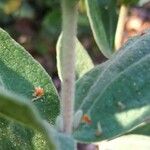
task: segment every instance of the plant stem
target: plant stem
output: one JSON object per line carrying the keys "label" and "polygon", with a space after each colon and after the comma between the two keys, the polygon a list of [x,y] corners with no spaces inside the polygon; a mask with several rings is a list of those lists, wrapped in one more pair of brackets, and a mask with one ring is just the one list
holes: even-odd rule
{"label": "plant stem", "polygon": [[62,86],[61,94],[62,102],[61,109],[63,117],[63,124],[64,132],[70,134],[72,131],[72,126],[74,110],[74,103],[75,83],[75,43],[77,28],[77,6],[76,2],[73,2],[73,0],[62,0],[62,33],[63,31],[62,40],[62,64],[62,82],[61,86]]}
{"label": "plant stem", "polygon": [[128,6],[127,6],[123,4],[121,5],[123,6],[121,6],[119,15],[117,28],[115,38],[115,49],[116,51],[121,47],[122,43],[122,39],[124,31],[125,21],[126,23],[126,18],[128,11]]}

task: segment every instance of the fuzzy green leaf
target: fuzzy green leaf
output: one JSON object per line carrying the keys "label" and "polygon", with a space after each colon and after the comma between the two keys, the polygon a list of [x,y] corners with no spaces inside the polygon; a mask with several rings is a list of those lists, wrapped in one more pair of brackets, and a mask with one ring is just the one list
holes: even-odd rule
{"label": "fuzzy green leaf", "polygon": [[[88,73],[79,80],[76,85],[77,89],[76,90],[75,110],[81,110],[91,118],[92,124],[82,123],[79,127],[74,133],[75,139],[86,142],[98,141],[113,138],[119,135],[121,135],[129,131],[139,125],[143,122],[150,117],[150,95],[149,91],[150,87],[150,51],[149,47],[150,39],[150,32],[146,33],[129,40],[122,48],[119,52],[113,55],[112,58],[105,63],[95,68]],[[98,136],[97,135],[98,123],[102,128]],[[88,85],[88,81],[90,82]]]}
{"label": "fuzzy green leaf", "polygon": [[[55,129],[48,127],[50,131],[50,133],[54,133],[51,135],[53,135],[53,139],[55,139],[56,147],[57,150],[75,150],[76,148],[75,149],[76,143],[72,136],[71,136],[67,134],[62,133],[58,133]],[[45,124],[48,126],[49,126],[49,124]]]}
{"label": "fuzzy green leaf", "polygon": [[[76,69],[75,67],[76,74],[76,78],[80,78],[81,77],[87,72],[94,67],[93,63],[90,57],[87,52],[82,45],[78,40],[77,38],[76,41],[76,61],[75,65]],[[63,66],[61,64],[62,55],[61,50],[61,43],[62,35],[60,35],[60,36],[57,43],[57,65],[58,73],[61,80],[62,78],[62,68]]]}
{"label": "fuzzy green leaf", "polygon": [[[24,98],[22,97],[18,97],[3,89],[0,89],[0,115],[2,118],[11,119],[12,119],[34,129],[43,133],[46,138],[46,139],[48,142],[49,148],[55,149],[55,147],[52,141],[51,137],[47,131],[46,133],[46,129],[43,123],[41,118],[36,109],[33,105]],[[9,147],[11,147],[15,149],[23,147],[22,145],[21,147],[22,141],[23,143],[22,137],[17,141],[14,136],[11,132],[11,126],[8,127],[9,131],[8,131],[3,128],[7,128],[7,126],[5,126],[6,121],[4,122],[0,122],[1,127],[0,129],[1,133],[0,138],[1,144],[1,148],[4,149],[9,149]],[[24,127],[22,127],[22,129],[20,127],[20,133],[18,131],[18,133],[16,131],[16,137],[18,136],[17,134],[21,134],[23,130],[22,131],[23,128],[25,133],[28,133],[24,130],[28,130]],[[28,146],[28,148],[32,145],[27,146],[29,143],[28,144],[26,143],[26,149]],[[31,139],[29,139],[26,141],[23,142],[29,142],[27,141]],[[16,129],[18,128],[16,125]]]}
{"label": "fuzzy green leaf", "polygon": [[114,40],[117,23],[116,6],[116,0],[109,0],[105,1],[101,0],[86,0],[86,3],[87,13],[91,27],[95,40],[100,50],[104,55],[105,57],[110,58],[113,53],[114,45]]}
{"label": "fuzzy green leaf", "polygon": [[[17,96],[5,90],[0,88],[0,115],[2,118],[6,118],[8,122],[9,121],[14,120],[14,122],[22,123],[20,124],[22,125],[14,126],[8,126],[10,127],[5,126],[4,122],[0,122],[0,136],[0,149],[4,149],[2,150],[9,149],[26,149],[39,150],[43,149],[62,150],[74,150],[74,146],[75,146],[73,138],[67,135],[58,132],[50,126],[50,124],[42,119],[36,109],[33,105],[33,104],[29,102],[24,98],[20,96],[20,97]],[[21,138],[23,137],[19,138],[21,133],[22,134],[27,137]],[[4,128],[8,128],[8,129],[7,133]],[[30,139],[28,133],[30,130]],[[24,133],[22,132],[23,130],[24,128]],[[14,131],[16,133],[13,133],[13,129]],[[23,138],[27,138],[26,140]],[[30,127],[31,129],[28,128]],[[31,140],[30,142],[28,141]]]}
{"label": "fuzzy green leaf", "polygon": [[128,5],[128,6],[137,4],[139,0],[118,0],[120,4],[123,4]]}
{"label": "fuzzy green leaf", "polygon": [[130,134],[134,134],[145,135],[150,136],[150,122],[149,121],[147,122],[148,121],[144,122],[140,125],[136,127],[134,127],[136,128],[132,130],[128,133]]}
{"label": "fuzzy green leaf", "polygon": [[33,95],[35,87],[40,87],[44,89],[44,96],[33,102],[39,111],[42,117],[52,123],[54,123],[56,117],[59,113],[59,102],[57,93],[55,88],[50,77],[49,76],[38,62],[35,61],[30,54],[25,51],[25,49],[12,39],[4,30],[0,29],[0,72],[1,86],[7,90],[11,91],[17,94],[19,94],[25,97],[31,101],[34,98]]}
{"label": "fuzzy green leaf", "polygon": [[[9,36],[4,30],[0,29],[0,86],[3,90],[10,91],[18,95],[25,97],[26,101],[32,102],[33,98],[33,95],[35,87],[40,87],[44,89],[44,95],[32,103],[39,111],[41,117],[49,122],[49,123],[54,124],[55,119],[59,112],[59,104],[58,95],[52,81],[48,75],[38,62],[35,61],[30,54],[27,53],[23,47],[22,47]],[[45,143],[43,139],[38,141],[34,142],[34,138],[36,139],[32,130],[23,127],[13,121],[10,121],[5,118],[0,117],[0,133],[1,131],[0,138],[0,145],[2,145],[3,149],[21,149],[25,148],[31,150],[29,149],[34,149],[34,145],[36,145],[41,140],[43,144]],[[20,113],[17,110],[16,113]],[[18,142],[18,138],[19,140],[21,142]],[[8,108],[3,108],[6,109]]]}

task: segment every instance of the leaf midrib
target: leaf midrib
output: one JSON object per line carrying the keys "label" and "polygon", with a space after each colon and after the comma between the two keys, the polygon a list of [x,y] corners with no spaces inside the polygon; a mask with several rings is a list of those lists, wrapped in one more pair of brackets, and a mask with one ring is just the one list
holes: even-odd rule
{"label": "leaf midrib", "polygon": [[[115,57],[114,60],[111,61],[109,60],[106,62],[110,61],[111,63],[107,65],[103,72],[101,74],[99,78],[98,76],[98,80],[97,78],[96,83],[95,81],[93,85],[91,85],[91,86],[88,91],[89,91],[94,88],[98,81],[102,78],[105,73],[109,68],[110,67],[114,64],[112,63],[116,61],[117,58],[118,60],[118,57]],[[140,38],[135,41],[134,42],[131,46],[129,46],[127,50],[125,50],[121,51],[121,55],[120,53],[119,58],[123,56],[123,55],[129,51],[130,51],[130,48],[135,46],[135,44],[139,42],[141,39]],[[84,99],[80,106],[79,107],[80,110],[84,104],[85,102],[86,104],[86,99],[88,99],[87,96],[88,98],[88,94]],[[129,69],[127,68],[131,66],[131,65],[125,68],[125,69],[118,73],[121,73],[127,69]],[[135,63],[138,61],[134,62]]]}
{"label": "leaf midrib", "polygon": [[113,80],[103,89],[101,93],[98,97],[97,99],[96,97],[96,99],[89,109],[88,108],[88,113],[92,110],[94,106],[97,102],[100,98],[101,100],[101,98],[103,94],[109,86],[110,86],[121,76],[130,70],[132,70],[132,67],[133,69],[136,65],[137,66],[142,62],[143,62],[148,58],[150,58],[150,54],[149,54],[145,56],[136,62],[131,65],[126,69],[120,73],[119,74],[118,76],[113,79],[115,80]]}

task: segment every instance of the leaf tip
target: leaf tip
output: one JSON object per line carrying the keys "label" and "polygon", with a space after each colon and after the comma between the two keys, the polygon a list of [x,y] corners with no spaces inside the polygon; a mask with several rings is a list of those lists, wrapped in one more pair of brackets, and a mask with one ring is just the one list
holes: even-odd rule
{"label": "leaf tip", "polygon": [[77,129],[79,126],[81,122],[83,114],[83,111],[81,110],[79,110],[75,113],[73,121],[73,125],[74,129]]}

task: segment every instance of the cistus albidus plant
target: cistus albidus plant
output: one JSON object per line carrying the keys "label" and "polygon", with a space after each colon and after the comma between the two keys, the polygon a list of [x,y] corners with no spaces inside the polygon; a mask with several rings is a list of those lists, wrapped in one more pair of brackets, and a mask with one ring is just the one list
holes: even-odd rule
{"label": "cistus albidus plant", "polygon": [[[85,0],[85,4],[92,31],[96,42],[101,51],[108,59],[107,61],[94,67],[90,58],[77,38],[77,30],[78,0],[61,0],[62,16],[62,32],[57,44],[57,62],[59,76],[61,80],[61,96],[59,97],[50,77],[42,67],[25,50],[25,49],[16,42],[2,29],[0,29],[0,118],[0,149],[5,150],[13,149],[18,150],[26,149],[30,150],[41,150],[45,149],[54,150],[75,150],[77,142],[89,143],[112,139],[127,134],[141,134],[146,136],[150,136],[150,125],[149,123],[150,115],[150,46],[149,48],[150,38],[150,32],[146,31],[131,39],[120,48],[118,52],[115,52],[114,44],[115,32],[119,25],[117,25],[117,12],[116,14],[117,0],[104,1],[100,0]],[[121,5],[131,6],[130,1],[120,1]]]}

